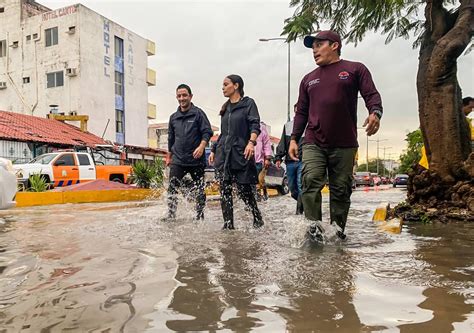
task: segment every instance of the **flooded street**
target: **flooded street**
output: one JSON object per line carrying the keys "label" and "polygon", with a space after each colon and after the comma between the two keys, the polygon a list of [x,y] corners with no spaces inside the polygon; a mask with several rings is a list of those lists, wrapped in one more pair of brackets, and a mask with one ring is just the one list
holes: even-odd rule
{"label": "flooded street", "polygon": [[[222,217],[218,201],[208,201],[205,221],[193,222],[193,204],[180,201],[177,221],[172,223],[160,221],[166,212],[165,199],[144,203],[125,203],[68,205],[0,211],[0,332],[154,332],[177,331],[346,332],[474,332],[474,223],[407,225],[399,235],[381,230],[371,219],[376,206],[383,201],[399,203],[406,194],[403,189],[389,189],[382,191],[354,191],[347,229],[347,241],[337,241],[333,229],[325,220],[326,245],[316,245],[306,240],[307,220],[294,214],[296,204],[289,196],[272,198],[260,205],[266,224],[262,230],[253,230],[249,211],[245,211],[241,201],[236,205],[236,231],[222,231]],[[328,216],[327,195],[323,212]]]}

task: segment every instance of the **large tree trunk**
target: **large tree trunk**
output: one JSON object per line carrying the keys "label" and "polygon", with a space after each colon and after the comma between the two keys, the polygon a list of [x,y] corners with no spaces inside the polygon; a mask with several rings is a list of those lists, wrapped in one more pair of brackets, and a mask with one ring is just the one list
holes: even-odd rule
{"label": "large tree trunk", "polygon": [[460,181],[471,181],[473,176],[466,167],[466,161],[471,153],[470,130],[465,116],[462,111],[462,93],[457,78],[457,59],[464,51],[472,38],[474,15],[474,0],[463,0],[457,11],[450,14],[443,6],[443,0],[426,0],[425,17],[426,17],[425,30],[420,50],[419,65],[417,79],[417,85],[420,125],[431,172],[425,173],[425,177],[414,179],[409,190],[409,200],[413,203],[421,202],[428,197],[446,200],[453,199],[452,193],[447,194],[445,191]]}

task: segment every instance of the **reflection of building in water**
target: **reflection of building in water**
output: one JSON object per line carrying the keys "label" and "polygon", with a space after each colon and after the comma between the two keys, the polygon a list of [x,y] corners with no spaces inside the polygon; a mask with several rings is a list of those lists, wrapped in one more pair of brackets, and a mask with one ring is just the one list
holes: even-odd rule
{"label": "reflection of building in water", "polygon": [[156,118],[156,107],[148,102],[148,87],[155,85],[155,72],[147,67],[148,57],[155,53],[155,44],[80,4],[53,10],[31,0],[1,0],[0,8],[0,110],[43,117],[49,114],[80,115],[89,115],[88,130],[104,139],[121,144],[147,146],[146,132],[148,125],[148,119]]}

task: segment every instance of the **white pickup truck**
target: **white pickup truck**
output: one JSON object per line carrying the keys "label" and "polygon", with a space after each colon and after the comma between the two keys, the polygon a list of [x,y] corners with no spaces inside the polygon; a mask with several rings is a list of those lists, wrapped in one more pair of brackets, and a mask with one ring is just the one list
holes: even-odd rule
{"label": "white pickup truck", "polygon": [[102,179],[125,183],[130,176],[132,170],[131,166],[123,165],[116,166],[108,165],[96,165],[93,158],[89,153],[81,152],[55,152],[38,156],[26,164],[17,164],[12,166],[16,171],[18,181],[25,189],[29,187],[29,177],[34,174],[40,174],[53,187],[58,187],[71,185],[98,179]]}

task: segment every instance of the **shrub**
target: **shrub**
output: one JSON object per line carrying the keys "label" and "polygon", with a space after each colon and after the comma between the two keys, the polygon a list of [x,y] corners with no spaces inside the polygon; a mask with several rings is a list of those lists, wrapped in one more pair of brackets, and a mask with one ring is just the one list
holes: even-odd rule
{"label": "shrub", "polygon": [[131,178],[133,183],[137,184],[138,187],[143,188],[156,188],[161,187],[163,183],[164,173],[164,164],[161,158],[156,158],[152,163],[148,163],[144,160],[140,160],[135,163],[132,167],[132,174]]}
{"label": "shrub", "polygon": [[42,175],[38,173],[34,173],[36,174],[31,174],[29,177],[29,186],[28,191],[35,192],[43,192],[47,190],[49,186],[49,185],[46,178]]}

